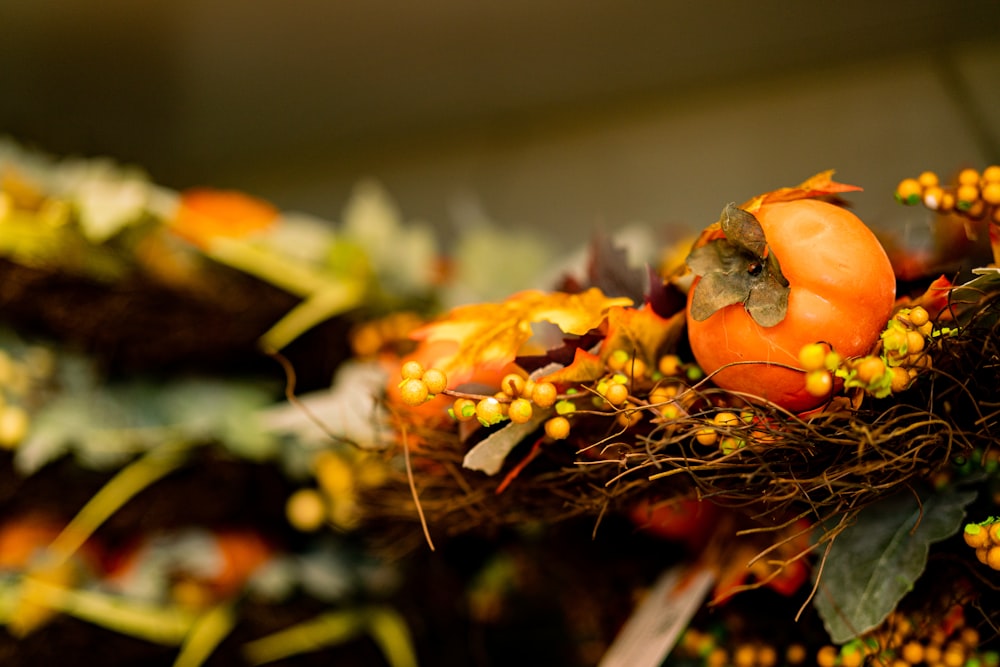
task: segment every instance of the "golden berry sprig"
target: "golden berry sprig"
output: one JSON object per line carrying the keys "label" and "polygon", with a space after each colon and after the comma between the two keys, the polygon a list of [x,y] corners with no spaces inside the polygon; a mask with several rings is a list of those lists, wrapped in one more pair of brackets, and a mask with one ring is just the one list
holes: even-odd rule
{"label": "golden berry sprig", "polygon": [[979,561],[994,570],[1000,570],[1000,518],[991,517],[978,523],[969,523],[964,526],[963,536],[967,545],[975,550],[976,556]]}
{"label": "golden berry sprig", "polygon": [[[958,175],[955,183],[944,185],[933,171],[922,172],[917,178],[907,178],[900,182],[895,193],[896,199],[902,203],[909,205],[923,204],[928,209],[942,213],[955,213],[970,221],[976,222],[984,220],[994,225],[1000,225],[1000,165],[991,165],[980,172],[971,168],[964,169]],[[994,262],[1000,265],[1000,243],[993,241]]]}
{"label": "golden berry sprig", "polygon": [[832,391],[835,378],[840,380],[845,389],[859,388],[879,399],[908,388],[918,373],[932,364],[926,349],[928,339],[934,334],[933,325],[926,310],[922,306],[900,309],[887,324],[880,337],[880,350],[872,354],[844,360],[826,345],[818,342],[805,345],[799,352],[799,361],[806,374],[806,390],[814,396],[828,396]]}
{"label": "golden berry sprig", "polygon": [[410,360],[402,364],[400,369],[401,381],[399,385],[400,397],[405,404],[412,406],[419,406],[434,396],[444,391],[447,387],[447,377],[443,371],[433,368],[425,370],[422,364],[414,360]]}

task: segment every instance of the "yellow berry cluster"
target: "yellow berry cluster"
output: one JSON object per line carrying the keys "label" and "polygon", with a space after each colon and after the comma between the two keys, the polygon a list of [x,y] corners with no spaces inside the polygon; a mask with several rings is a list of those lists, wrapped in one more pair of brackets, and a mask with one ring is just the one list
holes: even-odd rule
{"label": "yellow berry cluster", "polygon": [[716,445],[724,455],[746,446],[746,439],[748,426],[754,419],[753,413],[747,412],[739,415],[729,410],[720,410],[711,417],[705,425],[694,431],[694,438],[697,443],[704,446],[712,446]]}
{"label": "yellow berry cluster", "polygon": [[456,421],[464,422],[476,419],[485,427],[494,426],[505,420],[515,423],[528,423],[534,416],[536,407],[543,409],[554,408],[556,414],[544,423],[545,433],[552,439],[563,439],[568,436],[570,428],[569,420],[564,416],[576,410],[575,404],[560,397],[556,386],[550,382],[536,382],[518,373],[509,373],[502,378],[500,390],[492,395],[469,394],[448,390],[447,374],[436,368],[424,369],[420,363],[410,360],[401,365],[400,397],[406,405],[417,406],[439,394],[452,395],[455,399],[449,412]]}
{"label": "yellow berry cluster", "polygon": [[447,375],[439,369],[433,368],[425,370],[422,364],[412,359],[402,364],[400,369],[401,381],[399,385],[400,395],[403,402],[411,406],[418,406],[442,392],[447,388]]}
{"label": "yellow berry cluster", "polygon": [[605,374],[597,380],[566,389],[563,394],[552,382],[533,380],[524,373],[512,372],[502,378],[499,391],[490,395],[475,394],[449,389],[447,374],[436,368],[427,368],[411,359],[400,366],[399,398],[407,405],[418,406],[441,394],[454,398],[449,414],[458,422],[477,421],[488,428],[507,420],[519,424],[535,419],[538,409],[554,412],[544,423],[545,434],[552,439],[565,439],[570,433],[570,416],[577,411],[580,400],[590,396],[592,406],[604,411],[611,410],[621,427],[628,428],[638,424],[646,411],[653,411],[660,420],[669,421],[686,415],[681,394],[689,383],[701,379],[703,373],[696,365],[683,363],[676,355],[668,354],[659,358],[653,368],[640,358],[620,349],[607,354],[604,362]]}
{"label": "yellow berry cluster", "polygon": [[963,534],[966,544],[974,549],[978,560],[984,564],[995,570],[1000,570],[1000,518],[991,517],[979,523],[970,523],[965,526]]}
{"label": "yellow berry cluster", "polygon": [[931,667],[997,667],[999,656],[993,651],[982,651],[980,632],[966,624],[962,607],[955,604],[944,617],[932,620],[909,616],[897,610],[892,612],[880,626],[859,638],[839,647],[828,645],[820,648],[817,654],[818,667],[855,667],[862,664],[883,665],[887,667],[914,667],[920,665]]}
{"label": "yellow berry cluster", "polygon": [[766,641],[750,640],[736,642],[731,646],[722,645],[714,633],[701,630],[693,627],[688,627],[680,639],[675,652],[675,657],[685,660],[699,659],[703,667],[776,667],[781,664],[796,667],[805,663],[807,655],[807,650],[804,645],[796,643],[789,646],[782,651]]}
{"label": "yellow berry cluster", "polygon": [[860,388],[880,399],[906,389],[920,370],[930,365],[930,358],[925,351],[927,340],[933,333],[933,325],[925,308],[918,306],[899,310],[888,323],[880,338],[880,349],[878,353],[846,360],[824,343],[811,343],[802,347],[799,353],[799,361],[806,374],[806,390],[814,396],[823,397],[830,395],[836,378],[842,379],[844,388]]}
{"label": "yellow berry cluster", "polygon": [[1000,656],[994,651],[981,649],[980,631],[966,624],[962,607],[955,604],[944,617],[932,620],[893,611],[879,627],[858,638],[839,646],[830,644],[812,648],[797,642],[781,648],[757,639],[723,642],[716,633],[693,627],[687,628],[678,643],[673,656],[681,664],[692,662],[703,667],[775,667],[779,665],[794,667],[813,665],[820,667],[860,667],[865,664],[886,667],[998,667]]}
{"label": "yellow berry cluster", "polygon": [[358,493],[364,489],[377,488],[388,480],[389,470],[385,462],[373,454],[368,454],[353,450],[340,452],[325,450],[318,453],[311,462],[312,471],[317,483],[316,488],[308,487],[297,490],[287,500],[285,509],[287,519],[292,526],[303,532],[312,532],[328,524],[340,529],[346,530],[356,527],[361,520]]}
{"label": "yellow berry cluster", "polygon": [[956,185],[942,185],[937,175],[931,171],[925,171],[916,178],[907,178],[900,182],[895,193],[898,201],[910,205],[921,203],[929,209],[946,213],[954,211],[972,219],[980,219],[987,218],[993,222],[1000,224],[1000,166],[992,165],[980,172],[971,168],[962,170],[958,176]]}

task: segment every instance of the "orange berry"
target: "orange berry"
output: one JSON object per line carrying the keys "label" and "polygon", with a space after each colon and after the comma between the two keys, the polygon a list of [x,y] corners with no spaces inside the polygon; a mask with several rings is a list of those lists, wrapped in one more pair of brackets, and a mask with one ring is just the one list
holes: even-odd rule
{"label": "orange berry", "polygon": [[501,390],[512,397],[517,397],[523,395],[526,385],[526,381],[522,376],[515,373],[511,373],[504,376],[500,386]]}
{"label": "orange berry", "polygon": [[916,327],[920,327],[929,321],[929,314],[923,307],[917,306],[909,310],[908,317],[909,321]]}
{"label": "orange berry", "polygon": [[640,378],[644,376],[648,369],[646,363],[639,358],[631,356],[621,371],[629,377],[636,378]]}
{"label": "orange berry", "polygon": [[713,423],[718,426],[723,427],[734,427],[738,426],[742,423],[740,417],[732,412],[724,411],[716,414],[713,418]]}
{"label": "orange berry", "polygon": [[680,374],[681,364],[680,358],[677,355],[669,354],[661,357],[658,362],[658,369],[663,375],[668,377]]}
{"label": "orange berry", "polygon": [[995,545],[1000,545],[1000,521],[994,521],[990,523],[987,529],[990,541]]}
{"label": "orange berry", "polygon": [[756,661],[756,652],[755,647],[751,644],[743,644],[736,647],[733,656],[733,663],[734,667],[753,667]]}
{"label": "orange berry", "polygon": [[715,429],[708,427],[698,429],[695,433],[695,438],[698,443],[702,445],[709,446],[714,445],[717,441],[718,435]]}
{"label": "orange berry", "polygon": [[923,194],[923,202],[926,207],[931,210],[939,210],[942,206],[945,193],[941,187],[935,186],[931,186],[926,189]]}
{"label": "orange berry", "polygon": [[531,402],[524,398],[517,398],[508,405],[508,416],[513,423],[526,423],[532,418],[533,412],[533,407]]}
{"label": "orange berry", "polygon": [[418,406],[424,403],[429,397],[430,393],[427,386],[422,380],[414,378],[404,380],[400,387],[400,396],[404,403],[411,406]]}
{"label": "orange berry", "polygon": [[970,209],[973,204],[979,200],[980,195],[979,188],[974,185],[962,185],[957,189],[956,194],[959,209],[966,210]]}
{"label": "orange berry", "polygon": [[970,523],[965,526],[963,533],[963,537],[967,545],[975,549],[986,547],[991,543],[989,533],[987,528],[975,523]]}
{"label": "orange berry", "polygon": [[992,165],[983,170],[982,176],[982,180],[987,183],[1000,182],[1000,165]]}
{"label": "orange berry", "polygon": [[909,387],[912,380],[911,376],[905,368],[898,366],[889,368],[892,374],[891,383],[891,391],[895,393],[904,391]]}
{"label": "orange berry", "polygon": [[912,205],[917,204],[920,200],[922,189],[921,185],[917,179],[912,178],[908,178],[901,181],[898,185],[895,193],[898,201],[905,204]]}
{"label": "orange berry", "polygon": [[907,334],[907,352],[910,354],[915,354],[920,352],[924,349],[926,341],[923,335],[916,331],[909,331]]}
{"label": "orange berry", "polygon": [[924,646],[920,643],[916,641],[909,641],[902,647],[901,656],[905,661],[911,665],[917,665],[924,661],[925,653]]}
{"label": "orange berry", "polygon": [[793,666],[798,665],[805,661],[807,654],[805,647],[801,644],[796,643],[788,646],[785,652],[785,659],[788,664]]}
{"label": "orange berry", "polygon": [[630,359],[630,355],[624,350],[618,349],[610,353],[606,361],[607,367],[613,371],[623,371]]}
{"label": "orange berry", "polygon": [[445,373],[439,369],[435,368],[430,368],[425,371],[420,379],[424,382],[430,394],[436,395],[447,389],[447,377]]}
{"label": "orange berry", "polygon": [[924,171],[917,178],[919,184],[925,188],[939,185],[939,177],[934,171]]}
{"label": "orange berry", "polygon": [[837,648],[831,645],[822,646],[817,653],[816,659],[818,667],[834,667],[838,661],[838,657],[839,657]]}
{"label": "orange berry", "polygon": [[286,516],[290,524],[299,531],[306,532],[312,532],[318,530],[325,523],[327,516],[327,509],[326,502],[322,494],[315,489],[308,488],[298,490],[289,497],[286,503]]}
{"label": "orange berry", "polygon": [[860,667],[865,657],[863,651],[857,646],[850,644],[842,647],[840,658],[840,663],[841,667]]}
{"label": "orange berry", "polygon": [[827,351],[826,346],[820,343],[810,343],[803,346],[800,350],[798,356],[799,361],[805,371],[811,371],[824,368]]}
{"label": "orange berry", "polygon": [[886,371],[886,367],[881,358],[873,356],[861,358],[855,365],[855,370],[860,381],[866,384],[870,384],[883,376]]}
{"label": "orange berry", "polygon": [[958,182],[960,186],[969,185],[977,185],[980,180],[980,175],[978,171],[972,168],[966,168],[961,171],[958,176]]}
{"label": "orange berry", "polygon": [[465,398],[460,398],[455,400],[452,410],[455,418],[459,421],[468,421],[476,417],[476,404],[473,400]]}
{"label": "orange berry", "polygon": [[479,401],[476,405],[476,415],[482,425],[487,426],[495,425],[504,419],[503,406],[495,397],[488,397]]}
{"label": "orange berry", "polygon": [[548,408],[555,404],[558,394],[555,385],[549,382],[536,383],[531,394],[530,399],[538,406],[542,408]]}
{"label": "orange berry", "polygon": [[678,390],[675,385],[660,385],[653,389],[650,393],[648,397],[649,402],[653,404],[665,403],[670,401],[677,396]]}
{"label": "orange berry", "polygon": [[556,440],[564,439],[569,436],[570,428],[570,424],[568,419],[561,416],[557,416],[546,421],[544,428],[546,435],[550,438]]}
{"label": "orange berry", "polygon": [[400,371],[401,377],[404,379],[418,379],[422,377],[424,372],[424,368],[420,362],[414,360],[410,360],[402,364]]}
{"label": "orange berry", "polygon": [[955,208],[956,202],[954,193],[946,192],[942,196],[940,204],[937,210],[943,213],[951,212]]}
{"label": "orange berry", "polygon": [[625,410],[618,413],[616,417],[617,423],[624,428],[629,428],[639,423],[642,418],[642,412],[638,410]]}
{"label": "orange berry", "polygon": [[604,392],[604,397],[607,402],[616,407],[625,403],[629,396],[629,391],[626,385],[618,383],[611,383]]}
{"label": "orange berry", "polygon": [[985,184],[981,192],[982,199],[987,203],[993,205],[1000,204],[1000,181],[996,182],[990,182]]}
{"label": "orange berry", "polygon": [[808,393],[817,397],[822,397],[827,395],[831,392],[833,384],[832,376],[826,370],[820,369],[811,371],[806,374],[805,388]]}

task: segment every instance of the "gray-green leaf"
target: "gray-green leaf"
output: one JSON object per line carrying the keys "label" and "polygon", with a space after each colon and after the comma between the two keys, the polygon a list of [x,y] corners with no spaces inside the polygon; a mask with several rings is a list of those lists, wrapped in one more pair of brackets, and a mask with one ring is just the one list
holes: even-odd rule
{"label": "gray-green leaf", "polygon": [[931,544],[954,535],[959,529],[965,516],[965,508],[976,496],[976,491],[962,491],[952,488],[926,495],[920,504],[911,492],[902,492],[866,507],[859,513],[856,523],[847,528],[835,538],[824,567],[815,603],[833,643],[842,644],[879,625],[897,605],[924,571]]}

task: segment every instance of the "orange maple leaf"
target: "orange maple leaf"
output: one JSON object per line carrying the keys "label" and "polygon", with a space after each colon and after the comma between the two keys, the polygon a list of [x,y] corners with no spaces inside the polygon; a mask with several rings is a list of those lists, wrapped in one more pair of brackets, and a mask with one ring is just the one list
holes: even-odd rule
{"label": "orange maple leaf", "polygon": [[[832,179],[835,170],[826,170],[813,176],[796,186],[779,188],[769,192],[758,195],[743,203],[738,207],[751,213],[756,213],[763,205],[818,197],[846,192],[861,191],[862,187],[837,182]],[[702,245],[713,239],[718,237],[721,231],[721,222],[716,221],[704,229],[694,245],[696,247]]]}
{"label": "orange maple leaf", "polygon": [[861,187],[837,182],[832,179],[835,170],[828,170],[816,174],[797,186],[780,188],[773,191],[756,196],[739,207],[752,213],[758,210],[765,204],[820,197],[821,196],[846,192],[861,191]]}
{"label": "orange maple leaf", "polygon": [[633,300],[623,297],[607,297],[596,287],[577,294],[531,290],[518,292],[499,304],[473,304],[457,307],[442,318],[413,332],[410,336],[427,344],[446,340],[456,342],[453,352],[436,360],[434,365],[449,373],[460,374],[477,368],[503,366],[513,361],[521,348],[532,336],[532,324],[546,322],[554,324],[565,334],[582,335],[602,324],[610,307],[631,305]]}

